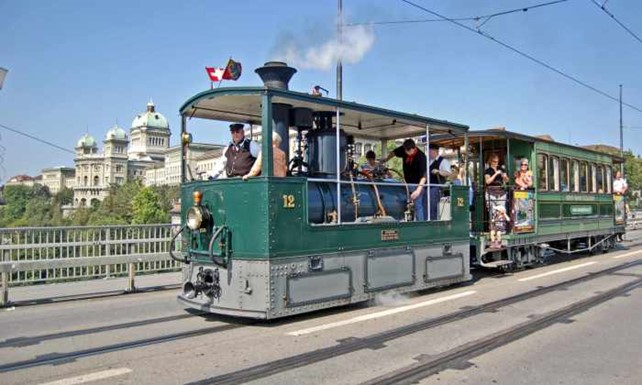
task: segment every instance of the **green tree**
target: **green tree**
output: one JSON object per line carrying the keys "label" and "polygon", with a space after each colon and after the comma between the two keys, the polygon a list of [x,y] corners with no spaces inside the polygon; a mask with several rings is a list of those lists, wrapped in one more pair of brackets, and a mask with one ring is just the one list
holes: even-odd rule
{"label": "green tree", "polygon": [[43,196],[34,196],[29,202],[25,210],[23,217],[28,226],[34,227],[49,226],[52,224],[53,211],[53,207],[51,203],[51,199]]}
{"label": "green tree", "polygon": [[2,210],[2,214],[0,220],[0,226],[5,227],[32,226],[42,226],[50,224],[51,214],[50,194],[48,188],[39,184],[33,186],[15,185],[5,186],[4,191],[5,206]]}
{"label": "green tree", "polygon": [[168,213],[172,210],[174,203],[178,201],[180,197],[180,186],[176,185],[172,186],[166,185],[161,186],[152,186],[153,191],[159,195],[161,206],[164,212]]}
{"label": "green tree", "polygon": [[54,194],[53,199],[54,206],[55,205],[68,205],[73,203],[73,190],[66,187],[63,187],[58,193]]}
{"label": "green tree", "polygon": [[132,201],[133,207],[133,215],[132,224],[139,224],[164,223],[169,223],[169,217],[167,213],[161,206],[160,196],[149,187],[143,187],[134,197]]}
{"label": "green tree", "polygon": [[78,208],[77,208],[71,216],[71,222],[73,225],[80,226],[84,226],[89,224],[89,220],[91,215],[91,211],[88,208],[82,207]]}

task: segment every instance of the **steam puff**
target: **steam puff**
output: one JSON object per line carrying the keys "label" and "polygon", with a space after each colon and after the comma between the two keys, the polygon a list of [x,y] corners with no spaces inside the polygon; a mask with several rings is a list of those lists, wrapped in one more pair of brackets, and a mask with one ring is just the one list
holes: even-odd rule
{"label": "steam puff", "polygon": [[370,49],[373,45],[375,40],[373,29],[367,26],[357,26],[355,27],[344,28],[341,43],[337,37],[318,46],[312,46],[308,45],[303,49],[302,44],[290,35],[286,41],[281,42],[279,49],[275,55],[275,59],[283,60],[288,63],[301,68],[327,70],[333,67],[339,58],[343,62],[353,64],[359,62]]}

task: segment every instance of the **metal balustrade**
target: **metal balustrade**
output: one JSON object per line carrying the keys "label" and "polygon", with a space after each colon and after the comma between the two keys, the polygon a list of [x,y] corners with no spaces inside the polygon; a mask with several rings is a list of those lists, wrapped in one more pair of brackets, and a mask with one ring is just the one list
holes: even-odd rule
{"label": "metal balustrade", "polygon": [[181,228],[177,225],[165,224],[151,225],[101,226],[48,227],[30,228],[8,228],[0,229],[0,268],[2,291],[0,298],[0,306],[8,304],[8,289],[12,286],[120,276],[130,276],[128,291],[134,290],[134,277],[136,273],[153,273],[179,270],[181,264],[170,258],[169,249],[172,236]]}

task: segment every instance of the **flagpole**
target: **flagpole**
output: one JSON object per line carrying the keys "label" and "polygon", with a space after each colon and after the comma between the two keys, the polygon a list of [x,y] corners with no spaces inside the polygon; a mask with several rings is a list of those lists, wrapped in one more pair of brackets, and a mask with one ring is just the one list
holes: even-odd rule
{"label": "flagpole", "polygon": [[[336,96],[338,100],[342,100],[342,59],[340,55],[337,60],[336,73],[336,85],[337,89],[336,92]],[[341,46],[343,42],[342,32],[343,28],[342,5],[342,0],[338,0],[338,17],[337,28],[339,44]]]}
{"label": "flagpole", "polygon": [[227,63],[218,85],[217,88],[219,88],[224,78],[225,74],[228,70],[229,66],[230,68],[230,63],[232,59],[232,57],[230,56]]}

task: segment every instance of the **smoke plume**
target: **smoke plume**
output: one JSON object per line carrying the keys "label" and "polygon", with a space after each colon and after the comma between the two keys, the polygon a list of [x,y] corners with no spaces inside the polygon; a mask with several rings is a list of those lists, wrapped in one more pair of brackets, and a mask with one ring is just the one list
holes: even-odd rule
{"label": "smoke plume", "polygon": [[319,43],[313,43],[303,37],[290,34],[283,34],[280,38],[274,50],[273,60],[284,61],[290,65],[300,68],[327,70],[332,68],[340,58],[343,63],[353,64],[359,62],[372,47],[375,40],[375,36],[372,27],[359,25],[361,26],[349,27],[344,28],[341,39],[337,35],[327,41]]}

